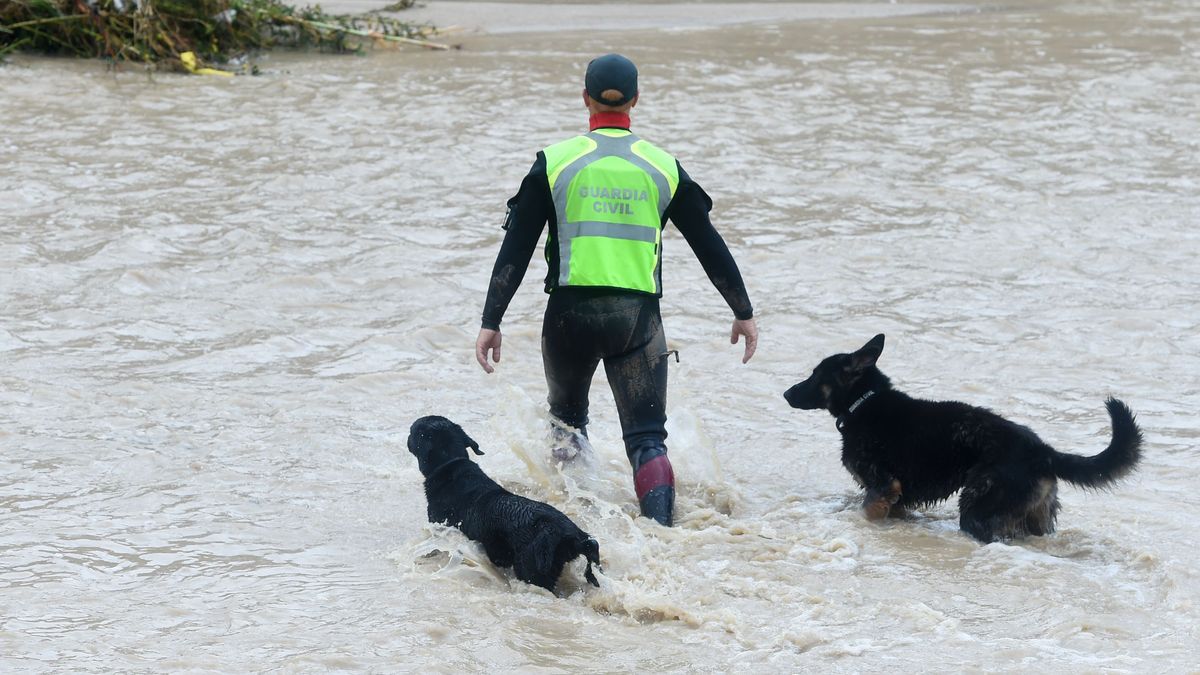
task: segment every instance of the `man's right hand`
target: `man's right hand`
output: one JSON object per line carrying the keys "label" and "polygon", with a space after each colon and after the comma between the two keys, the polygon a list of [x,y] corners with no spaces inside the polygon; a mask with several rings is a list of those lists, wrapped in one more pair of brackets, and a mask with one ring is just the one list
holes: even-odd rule
{"label": "man's right hand", "polygon": [[489,374],[494,373],[494,368],[489,362],[487,353],[491,350],[491,357],[494,362],[499,363],[501,356],[501,349],[502,337],[499,330],[482,328],[477,338],[475,348],[476,359],[485,372]]}
{"label": "man's right hand", "polygon": [[731,334],[731,344],[737,344],[740,335],[745,337],[745,348],[742,362],[747,363],[752,357],[756,350],[758,339],[758,332],[754,318],[744,320],[736,320],[733,322]]}

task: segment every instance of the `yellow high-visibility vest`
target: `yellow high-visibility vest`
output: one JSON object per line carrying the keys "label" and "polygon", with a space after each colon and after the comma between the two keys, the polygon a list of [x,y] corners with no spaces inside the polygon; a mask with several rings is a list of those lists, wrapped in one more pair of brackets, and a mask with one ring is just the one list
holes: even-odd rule
{"label": "yellow high-visibility vest", "polygon": [[627,130],[604,128],[553,145],[545,149],[547,176],[557,216],[558,287],[579,286],[609,287],[661,294],[661,239],[663,216],[678,186],[678,165],[672,156]]}

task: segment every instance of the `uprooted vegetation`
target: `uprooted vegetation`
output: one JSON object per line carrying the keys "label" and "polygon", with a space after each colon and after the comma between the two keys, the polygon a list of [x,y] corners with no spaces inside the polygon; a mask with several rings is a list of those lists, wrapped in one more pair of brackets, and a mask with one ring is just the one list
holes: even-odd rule
{"label": "uprooted vegetation", "polygon": [[[358,16],[326,14],[319,5],[297,8],[278,0],[0,0],[0,59],[17,50],[109,60],[115,63],[134,63],[194,71],[196,62],[215,64],[235,63],[256,52],[273,48],[311,48],[338,53],[360,52],[369,44],[411,44],[442,49],[446,47],[426,39],[435,32],[431,27],[416,25],[374,12]],[[383,9],[395,11],[411,6],[414,0],[403,0]]]}

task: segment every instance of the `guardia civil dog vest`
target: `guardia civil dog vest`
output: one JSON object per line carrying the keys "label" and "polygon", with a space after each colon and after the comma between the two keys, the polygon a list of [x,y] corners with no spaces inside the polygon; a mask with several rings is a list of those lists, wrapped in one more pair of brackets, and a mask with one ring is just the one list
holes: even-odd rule
{"label": "guardia civil dog vest", "polygon": [[678,186],[678,169],[676,161],[671,155],[624,129],[603,128],[553,145],[544,150],[547,176],[557,217],[557,242],[552,232],[547,242],[547,258],[551,247],[556,247],[559,259],[557,287],[582,286],[609,287],[661,294],[661,239],[663,216]]}

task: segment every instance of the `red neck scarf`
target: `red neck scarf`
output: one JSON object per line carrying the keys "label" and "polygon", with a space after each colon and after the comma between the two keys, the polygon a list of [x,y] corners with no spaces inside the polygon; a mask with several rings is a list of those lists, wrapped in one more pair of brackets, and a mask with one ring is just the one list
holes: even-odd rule
{"label": "red neck scarf", "polygon": [[626,129],[630,129],[630,118],[629,114],[621,112],[598,112],[590,116],[589,122],[591,131],[601,128],[612,127]]}

